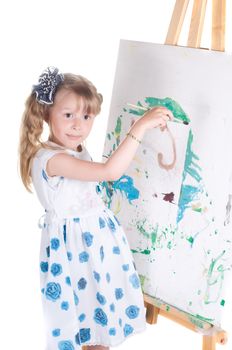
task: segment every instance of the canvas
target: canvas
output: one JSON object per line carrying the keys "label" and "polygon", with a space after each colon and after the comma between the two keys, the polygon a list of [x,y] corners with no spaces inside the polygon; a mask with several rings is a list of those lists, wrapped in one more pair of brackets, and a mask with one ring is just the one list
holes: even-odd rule
{"label": "canvas", "polygon": [[129,241],[144,292],[199,318],[220,327],[223,323],[223,314],[230,304],[230,292],[232,257],[231,245],[232,239],[230,206],[232,189],[231,184],[232,160],[231,152],[232,126],[231,106],[232,90],[232,63],[231,56],[224,53],[202,50],[122,40],[120,44],[119,52],[103,158],[105,160],[109,157],[123,139],[133,123],[144,114],[144,110],[130,105],[151,108],[157,106],[164,106],[170,109],[178,122],[169,122],[165,130],[155,129],[147,131],[130,166],[121,178],[113,182],[101,182],[101,188],[103,197],[108,206],[117,216],[125,230]]}

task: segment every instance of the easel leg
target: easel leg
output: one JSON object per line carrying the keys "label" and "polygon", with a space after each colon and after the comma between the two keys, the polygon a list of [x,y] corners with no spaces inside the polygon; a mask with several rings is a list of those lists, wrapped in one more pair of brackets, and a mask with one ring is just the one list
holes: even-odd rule
{"label": "easel leg", "polygon": [[203,345],[202,350],[216,350],[216,344],[217,340],[216,335],[206,336],[205,334],[203,337]]}
{"label": "easel leg", "polygon": [[157,322],[157,320],[159,312],[159,308],[158,308],[151,304],[147,303],[145,303],[146,309],[146,319],[147,323],[152,324],[158,323]]}

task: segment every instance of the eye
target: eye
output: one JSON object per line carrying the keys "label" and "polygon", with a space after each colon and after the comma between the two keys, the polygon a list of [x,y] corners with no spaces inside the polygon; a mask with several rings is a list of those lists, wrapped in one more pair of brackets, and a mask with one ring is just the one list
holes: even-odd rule
{"label": "eye", "polygon": [[66,119],[72,119],[73,118],[73,114],[69,113],[66,113],[65,116]]}
{"label": "eye", "polygon": [[84,119],[87,120],[91,118],[92,117],[88,115],[84,115]]}

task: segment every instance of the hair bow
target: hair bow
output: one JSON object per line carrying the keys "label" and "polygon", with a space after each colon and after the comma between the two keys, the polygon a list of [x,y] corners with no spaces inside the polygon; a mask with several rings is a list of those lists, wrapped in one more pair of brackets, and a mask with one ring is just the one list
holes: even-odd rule
{"label": "hair bow", "polygon": [[44,104],[49,104],[47,105],[53,104],[54,100],[54,95],[57,87],[64,79],[64,78],[63,74],[59,73],[59,72],[58,68],[54,67],[47,67],[39,77],[38,84],[33,86],[33,88],[32,92],[36,94],[36,99],[39,103]]}

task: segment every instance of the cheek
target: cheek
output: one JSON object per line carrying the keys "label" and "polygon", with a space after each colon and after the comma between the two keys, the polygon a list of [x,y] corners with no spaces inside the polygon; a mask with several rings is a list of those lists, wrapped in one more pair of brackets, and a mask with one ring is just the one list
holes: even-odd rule
{"label": "cheek", "polygon": [[54,135],[58,135],[62,134],[62,133],[65,129],[64,125],[61,124],[63,123],[58,122],[60,123],[54,122],[52,121],[50,124],[50,128],[52,132]]}

